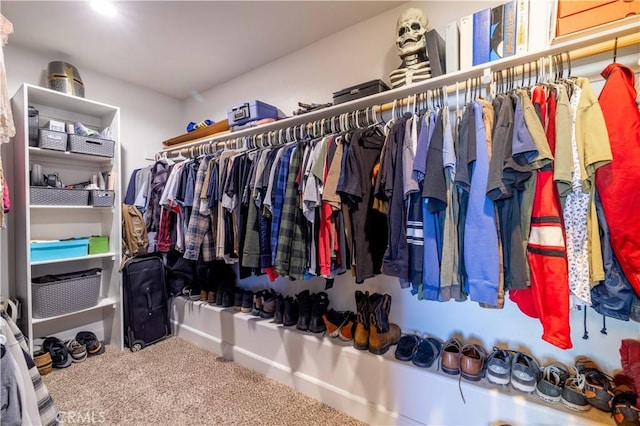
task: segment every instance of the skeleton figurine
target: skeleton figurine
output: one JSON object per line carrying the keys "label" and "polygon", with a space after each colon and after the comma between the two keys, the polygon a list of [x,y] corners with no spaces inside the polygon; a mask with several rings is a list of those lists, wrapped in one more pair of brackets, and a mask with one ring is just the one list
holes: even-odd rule
{"label": "skeleton figurine", "polygon": [[397,46],[398,54],[402,60],[400,67],[390,73],[390,79],[392,87],[395,88],[425,80],[431,77],[430,65],[426,50],[426,34],[429,29],[427,20],[423,13],[420,9],[410,8],[405,11],[398,19],[396,28],[397,36],[396,42]]}

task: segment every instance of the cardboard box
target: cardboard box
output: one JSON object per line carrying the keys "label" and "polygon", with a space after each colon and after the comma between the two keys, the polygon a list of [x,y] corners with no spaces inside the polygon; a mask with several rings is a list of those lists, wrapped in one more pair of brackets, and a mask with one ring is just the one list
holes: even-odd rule
{"label": "cardboard box", "polygon": [[582,1],[560,0],[558,3],[558,15],[556,30],[556,36],[564,35],[591,28],[600,25],[616,21],[632,15],[640,14],[640,0],[629,1],[625,0],[591,1]]}

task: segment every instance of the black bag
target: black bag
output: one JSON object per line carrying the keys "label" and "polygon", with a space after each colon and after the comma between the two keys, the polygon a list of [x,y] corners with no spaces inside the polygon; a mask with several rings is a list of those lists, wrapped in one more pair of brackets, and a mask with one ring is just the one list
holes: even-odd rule
{"label": "black bag", "polygon": [[164,265],[160,257],[154,256],[137,257],[129,260],[125,265],[123,271],[124,317],[125,343],[133,352],[137,351],[170,335],[170,331],[167,298],[165,282],[165,270]]}

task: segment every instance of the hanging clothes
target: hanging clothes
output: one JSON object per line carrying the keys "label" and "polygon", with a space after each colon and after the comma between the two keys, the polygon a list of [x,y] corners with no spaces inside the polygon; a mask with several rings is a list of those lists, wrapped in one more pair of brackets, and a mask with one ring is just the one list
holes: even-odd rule
{"label": "hanging clothes", "polygon": [[601,74],[606,80],[599,99],[613,156],[612,162],[596,170],[596,185],[602,201],[604,214],[609,227],[611,246],[625,275],[634,289],[636,295],[640,296],[640,225],[637,219],[640,214],[640,198],[628,196],[637,191],[637,184],[640,180],[640,112],[635,102],[637,95],[634,85],[635,76],[633,70],[623,65],[614,63],[606,67]]}

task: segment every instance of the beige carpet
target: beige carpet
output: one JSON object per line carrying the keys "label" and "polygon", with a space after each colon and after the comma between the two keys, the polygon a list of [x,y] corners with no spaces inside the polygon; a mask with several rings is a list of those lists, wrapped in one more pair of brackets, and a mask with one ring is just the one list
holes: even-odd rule
{"label": "beige carpet", "polygon": [[72,364],[68,369],[55,370],[43,378],[56,404],[67,424],[85,424],[90,423],[132,425],[294,425],[361,425],[358,421],[318,401],[264,376],[218,356],[177,337],[173,337],[134,353],[126,349],[122,353],[109,346],[103,355],[92,357],[81,363]]}

